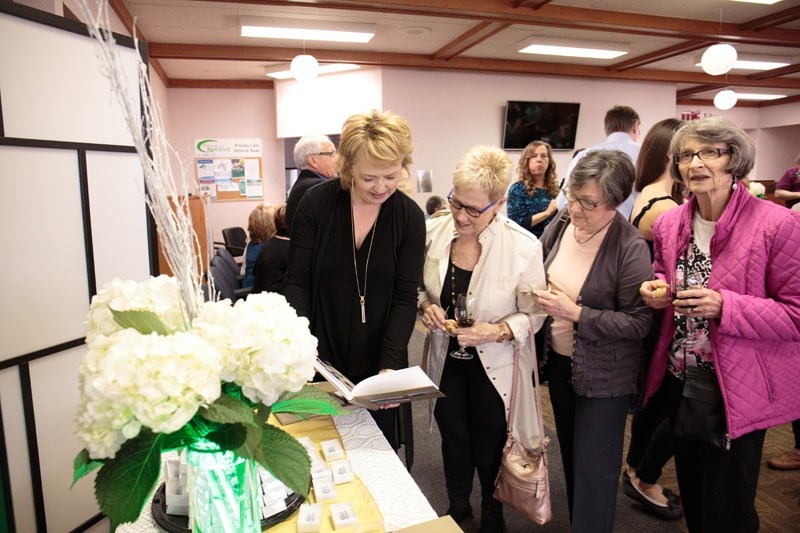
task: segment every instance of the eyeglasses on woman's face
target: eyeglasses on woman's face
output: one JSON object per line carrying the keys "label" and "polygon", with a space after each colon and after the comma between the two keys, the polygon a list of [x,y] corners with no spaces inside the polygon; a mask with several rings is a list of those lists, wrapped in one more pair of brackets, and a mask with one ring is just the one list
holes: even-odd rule
{"label": "eyeglasses on woman's face", "polygon": [[673,156],[673,162],[677,165],[689,165],[696,155],[701,161],[714,161],[722,156],[730,153],[730,149],[712,148],[706,148],[695,152],[685,151],[687,152],[682,152]]}
{"label": "eyeglasses on woman's face", "polygon": [[448,201],[451,207],[456,210],[464,210],[468,216],[475,218],[479,217],[497,203],[497,201],[492,202],[483,208],[478,208],[470,206],[466,206],[452,196],[453,189],[451,189],[447,196]]}
{"label": "eyeglasses on woman's face", "polygon": [[586,211],[593,211],[599,206],[608,202],[608,200],[604,200],[600,202],[594,202],[581,198],[576,197],[573,193],[566,189],[563,189],[566,198],[569,203],[573,203],[577,202],[582,209]]}

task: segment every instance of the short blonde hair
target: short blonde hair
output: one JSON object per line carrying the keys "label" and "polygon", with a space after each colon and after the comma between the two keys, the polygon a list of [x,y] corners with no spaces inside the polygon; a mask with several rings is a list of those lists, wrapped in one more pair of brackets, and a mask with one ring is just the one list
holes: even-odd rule
{"label": "short blonde hair", "polygon": [[253,209],[250,214],[248,220],[248,232],[250,240],[256,244],[264,242],[272,238],[276,234],[276,229],[274,219],[274,209],[271,205],[261,204]]}
{"label": "short blonde hair", "polygon": [[337,161],[337,170],[341,180],[341,187],[348,190],[352,188],[354,180],[352,170],[358,158],[362,156],[374,162],[389,163],[399,162],[403,168],[403,174],[406,178],[410,175],[409,167],[412,162],[413,145],[410,127],[406,119],[389,111],[380,111],[374,110],[369,113],[353,115],[345,121],[340,139]]}
{"label": "short blonde hair", "polygon": [[466,189],[484,191],[491,201],[495,202],[504,196],[511,180],[512,163],[507,154],[501,148],[488,146],[475,146],[467,151],[459,160],[453,173],[453,186]]}

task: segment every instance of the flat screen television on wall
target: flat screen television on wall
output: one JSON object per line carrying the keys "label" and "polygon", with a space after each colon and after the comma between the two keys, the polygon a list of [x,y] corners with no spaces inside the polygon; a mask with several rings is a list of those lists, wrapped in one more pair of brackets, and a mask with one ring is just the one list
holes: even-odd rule
{"label": "flat screen television on wall", "polygon": [[532,141],[537,140],[548,142],[554,150],[573,150],[575,146],[575,141],[580,105],[579,103],[543,102],[531,101],[508,101],[506,107],[503,140],[503,148],[507,150],[521,150]]}

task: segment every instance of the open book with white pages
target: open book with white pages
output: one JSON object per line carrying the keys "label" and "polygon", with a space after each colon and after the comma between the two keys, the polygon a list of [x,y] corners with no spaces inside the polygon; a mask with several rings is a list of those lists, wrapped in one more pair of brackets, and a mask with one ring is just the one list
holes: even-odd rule
{"label": "open book with white pages", "polygon": [[317,359],[315,365],[316,371],[326,379],[334,388],[333,393],[347,403],[373,410],[377,409],[386,404],[403,403],[425,399],[442,397],[444,396],[420,367],[416,366],[375,375],[368,378],[355,385],[348,378],[327,362]]}

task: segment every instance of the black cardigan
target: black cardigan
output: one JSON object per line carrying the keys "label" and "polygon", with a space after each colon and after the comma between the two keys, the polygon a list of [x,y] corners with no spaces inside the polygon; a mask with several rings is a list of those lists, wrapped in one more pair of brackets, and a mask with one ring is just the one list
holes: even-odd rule
{"label": "black cardigan", "polygon": [[[369,262],[366,292],[367,324],[362,324],[354,271],[351,227],[350,192],[341,188],[340,179],[332,179],[307,191],[298,209],[292,229],[288,269],[283,293],[299,315],[309,317],[311,330],[318,340],[320,358],[330,362],[351,379],[358,381],[375,374],[382,369],[400,369],[408,366],[407,346],[416,318],[416,294],[424,260],[425,226],[423,213],[413,200],[398,190],[383,203],[374,227],[374,243]],[[372,235],[368,234],[358,253],[358,268],[362,290],[367,251]]]}

